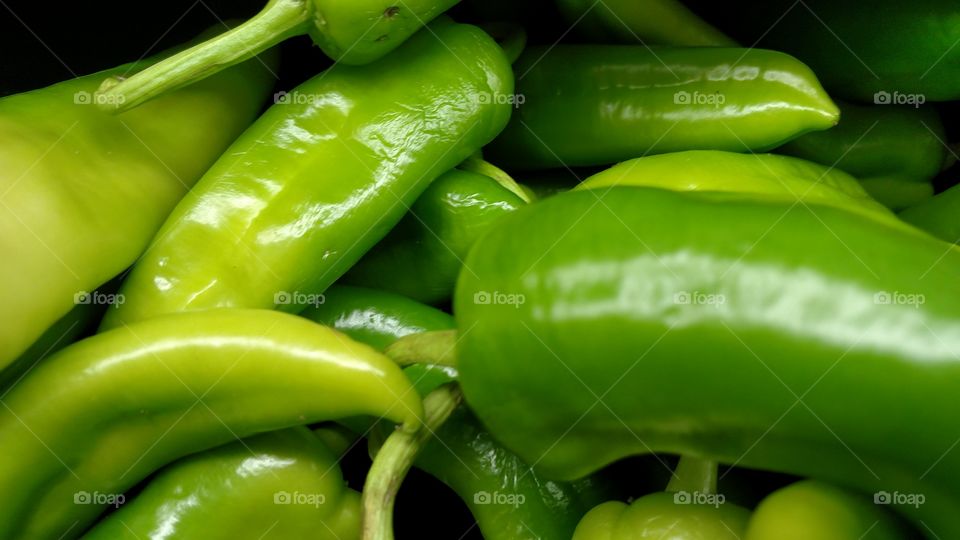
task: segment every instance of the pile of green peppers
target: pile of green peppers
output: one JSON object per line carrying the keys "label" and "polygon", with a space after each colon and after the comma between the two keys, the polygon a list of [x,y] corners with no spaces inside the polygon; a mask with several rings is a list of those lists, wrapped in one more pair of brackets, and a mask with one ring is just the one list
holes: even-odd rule
{"label": "pile of green peppers", "polygon": [[[488,540],[895,540],[960,538],[960,241],[960,192],[952,101],[960,99],[960,4],[945,2],[740,2],[738,17],[696,0],[543,0],[532,7],[474,0],[271,0],[255,17],[155,56],[0,100],[0,246],[8,255],[0,288],[0,540],[484,538]],[[295,86],[274,77],[280,41],[306,34],[334,64]],[[568,29],[548,42],[540,25]]]}

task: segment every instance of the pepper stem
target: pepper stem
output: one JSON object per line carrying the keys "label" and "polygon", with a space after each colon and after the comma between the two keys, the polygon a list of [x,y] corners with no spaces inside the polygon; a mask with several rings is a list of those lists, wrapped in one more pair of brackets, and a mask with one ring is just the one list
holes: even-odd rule
{"label": "pepper stem", "polygon": [[397,340],[386,348],[385,354],[400,366],[406,366],[416,364],[429,364],[446,366],[455,368],[457,364],[456,351],[457,334],[456,330],[442,330],[407,335]]}
{"label": "pepper stem", "polygon": [[363,540],[393,540],[393,510],[396,496],[404,478],[421,450],[439,428],[455,410],[462,400],[462,394],[456,383],[449,383],[440,387],[426,396],[423,401],[425,415],[423,425],[418,431],[411,433],[400,430],[395,431],[386,439],[374,458],[363,488],[362,500],[363,512]]}
{"label": "pepper stem", "polygon": [[501,169],[483,159],[479,153],[468,158],[457,166],[458,169],[465,171],[472,172],[486,176],[494,180],[503,187],[516,195],[526,203],[532,203],[531,199],[529,195],[511,176]]}
{"label": "pepper stem", "polygon": [[682,456],[666,489],[667,492],[682,492],[708,494],[714,494],[717,488],[718,466],[716,461],[709,460],[687,456]]}
{"label": "pepper stem", "polygon": [[117,113],[134,108],[142,103],[167,92],[175,90],[212,75],[226,68],[251,58],[257,54],[290,37],[306,33],[312,17],[312,3],[308,0],[271,0],[264,9],[248,21],[220,35],[168,58],[128,78],[110,77],[103,82],[98,91],[97,106],[108,112]]}

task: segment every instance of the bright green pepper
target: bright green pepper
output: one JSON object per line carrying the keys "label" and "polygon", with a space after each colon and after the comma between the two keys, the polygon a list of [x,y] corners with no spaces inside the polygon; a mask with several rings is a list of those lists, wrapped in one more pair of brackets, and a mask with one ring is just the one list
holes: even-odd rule
{"label": "bright green pepper", "polygon": [[175,538],[181,540],[287,539],[346,540],[360,538],[360,494],[346,488],[335,455],[307,429],[299,428],[266,433],[184,458],[166,467],[150,480],[145,489],[82,537],[86,540],[138,540],[148,538]]}
{"label": "bright green pepper", "polygon": [[511,106],[478,96],[508,94],[513,90],[510,66],[497,44],[478,28],[440,20],[413,37],[388,57],[362,67],[338,65],[289,92],[290,102],[277,103],[246,131],[175,209],[121,288],[126,303],[109,312],[103,323],[107,328],[165,313],[216,307],[278,308],[292,312],[319,301],[320,294],[393,227],[427,185],[492,139],[507,122]]}
{"label": "bright green pepper", "polygon": [[649,48],[641,46],[608,46],[560,45],[552,48],[530,47],[516,63],[518,109],[505,131],[489,148],[490,159],[506,168],[522,169],[610,164],[650,153],[700,149],[739,151],[761,151],[774,148],[804,133],[830,128],[838,122],[839,112],[808,67],[784,53],[757,49],[711,48]]}
{"label": "bright green pepper", "polygon": [[865,493],[924,494],[925,505],[893,505],[940,538],[960,537],[960,522],[953,518],[960,506],[960,454],[948,452],[955,442],[955,383],[960,367],[960,253],[927,236],[893,228],[847,211],[821,206],[798,209],[789,204],[734,196],[625,187],[561,194],[506,217],[474,246],[459,279],[453,308],[461,334],[457,346],[461,384],[468,404],[495,438],[551,479],[576,479],[627,455],[662,452],[696,455],[721,462],[821,479]]}
{"label": "bright green pepper", "polygon": [[101,98],[98,103],[105,111],[121,111],[130,109],[165,92],[191,84],[234,64],[249,59],[272,46],[293,36],[307,34],[328,56],[341,63],[358,65],[373,62],[395,49],[424,25],[454,5],[459,0],[408,0],[399,2],[391,0],[270,0],[261,12],[245,23],[217,37],[195,46],[130,77],[114,76],[104,81],[98,93]]}
{"label": "bright green pepper", "polygon": [[343,276],[341,282],[395,292],[421,302],[434,303],[449,299],[464,259],[472,243],[502,216],[525,204],[519,197],[488,177],[475,173],[454,169],[437,179],[416,201],[409,212],[391,232]]}
{"label": "bright green pepper", "polygon": [[960,244],[960,186],[954,186],[930,199],[902,211],[899,215],[901,219],[932,234],[945,241]]}
{"label": "bright green pepper", "polygon": [[911,537],[902,524],[882,507],[863,496],[822,482],[807,480],[784,487],[765,498],[756,509],[748,525],[744,540],[904,540]]}
{"label": "bright green pepper", "polygon": [[726,502],[724,495],[716,492],[717,476],[717,463],[683,456],[665,492],[646,495],[628,505],[618,501],[611,501],[598,506],[592,510],[580,521],[572,540],[740,540],[745,530],[750,514],[746,509]]}
{"label": "bright green pepper", "polygon": [[633,43],[642,42],[652,44],[700,47],[735,47],[739,45],[692,12],[678,0],[605,0],[599,3],[588,0],[558,0],[557,4],[569,22],[574,23],[577,31],[591,38],[608,42],[611,38],[621,43]]}
{"label": "bright green pepper", "polygon": [[897,227],[904,227],[901,221],[888,209],[871,198],[854,178],[842,171],[799,159],[771,154],[741,154],[718,151],[688,151],[637,158],[621,163],[588,178],[575,189],[602,189],[614,186],[631,186],[652,187],[682,191],[747,193],[759,198],[789,202],[795,202],[799,205],[827,205],[862,214]]}
{"label": "bright green pepper", "polygon": [[898,0],[876,0],[868,3],[827,0],[806,0],[801,4],[788,0],[717,2],[701,0],[692,3],[710,20],[742,42],[787,51],[811,66],[831,93],[839,97],[880,104],[954,100],[960,98],[960,28],[960,7],[954,0],[920,0],[909,2]]}
{"label": "bright green pepper", "polygon": [[115,117],[102,114],[90,102],[98,80],[106,74],[123,72],[124,67],[67,81],[46,88],[0,99],[0,158],[4,171],[0,178],[0,249],[14,255],[0,267],[4,287],[0,293],[0,317],[6,326],[0,336],[0,371],[76,305],[78,297],[100,286],[135,262],[174,205],[252,119],[273,82],[260,63],[247,63],[135,111]]}
{"label": "bright green pepper", "polygon": [[841,169],[858,178],[868,193],[883,204],[895,209],[903,209],[933,195],[933,187],[931,181],[948,162],[948,151],[943,124],[937,111],[931,107],[914,108],[885,105],[863,106],[841,103],[841,122],[835,127],[825,131],[807,134],[776,150],[783,153]]}
{"label": "bright green pepper", "polygon": [[[542,479],[523,461],[497,443],[466,408],[460,406],[434,434],[435,439],[425,445],[414,464],[452,488],[468,506],[486,540],[513,540],[523,538],[568,540],[577,522],[590,506],[600,501],[609,491],[592,477],[573,484]],[[378,348],[384,348],[401,337],[426,331],[446,330],[455,327],[452,316],[409,299],[389,293],[356,287],[333,286],[328,292],[323,305],[305,310],[302,315],[320,323],[329,325],[357,340]],[[422,396],[455,378],[456,372],[449,367],[415,364],[403,370]],[[385,438],[390,432],[384,425],[375,435]]]}
{"label": "bright green pepper", "polygon": [[0,491],[8,495],[0,509],[0,538],[75,538],[103,510],[104,505],[162,466],[184,456],[260,432],[353,415],[381,416],[402,424],[405,432],[418,429],[422,415],[420,399],[401,371],[391,360],[339,333],[296,316],[266,310],[211,310],[165,316],[106,332],[74,344],[38,366],[2,397],[0,431],[5,457],[0,463]]}

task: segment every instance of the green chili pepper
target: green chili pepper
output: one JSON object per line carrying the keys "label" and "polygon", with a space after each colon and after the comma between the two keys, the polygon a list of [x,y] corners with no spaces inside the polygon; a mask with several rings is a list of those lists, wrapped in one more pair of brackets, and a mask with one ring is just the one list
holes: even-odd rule
{"label": "green chili pepper", "polygon": [[841,103],[841,122],[835,127],[825,131],[807,134],[781,147],[776,151],[841,169],[857,177],[866,190],[876,199],[891,208],[903,209],[933,195],[932,179],[950,162],[943,124],[936,110],[928,107],[916,108],[889,106],[863,106]]}
{"label": "green chili pepper", "polygon": [[744,532],[750,515],[746,509],[726,502],[722,494],[717,494],[717,463],[683,456],[665,492],[646,495],[628,505],[618,501],[611,501],[598,506],[592,510],[581,520],[573,536],[573,540],[685,540],[740,540]]}
{"label": "green chili pepper", "polygon": [[576,30],[589,37],[607,42],[612,39],[622,43],[635,43],[641,41],[652,44],[703,47],[715,46],[724,47],[735,47],[739,45],[692,12],[678,0],[605,0],[601,3],[588,0],[558,0],[558,6],[570,22],[575,24]]}
{"label": "green chili pepper", "polygon": [[960,186],[954,186],[932,198],[904,210],[899,215],[901,219],[924,230],[945,241],[952,243],[960,243]]}
{"label": "green chili pepper", "polygon": [[102,114],[90,103],[98,80],[106,74],[123,72],[124,67],[63,82],[49,87],[0,99],[0,158],[5,172],[0,176],[0,245],[5,252],[17,254],[2,265],[0,272],[5,286],[0,293],[0,316],[6,325],[0,336],[0,371],[92,291],[125,269],[136,260],[173,206],[254,117],[272,82],[262,65],[247,63],[134,112],[113,117]]}
{"label": "green chili pepper", "polygon": [[417,430],[422,412],[419,398],[399,368],[391,360],[335,331],[291,315],[263,310],[211,310],[165,316],[106,332],[74,344],[37,367],[2,397],[4,407],[0,409],[0,433],[5,455],[0,465],[0,491],[8,495],[0,509],[0,538],[64,538],[78,536],[108,503],[156,469],[183,456],[259,432],[353,415],[382,416],[402,424],[407,432]]}
{"label": "green chili pepper", "polygon": [[741,154],[718,151],[689,151],[643,157],[627,161],[589,177],[575,189],[602,189],[614,186],[634,186],[663,188],[680,191],[726,192],[752,195],[759,198],[795,203],[802,206],[809,204],[832,206],[871,217],[893,226],[903,228],[904,224],[888,209],[871,198],[855,179],[844,172],[800,159],[770,154]]}
{"label": "green chili pepper", "polygon": [[880,104],[891,103],[914,104],[926,101],[942,101],[960,98],[960,47],[955,46],[960,38],[960,6],[952,0],[920,0],[913,2],[894,0],[877,0],[868,4],[828,0],[806,0],[799,5],[791,0],[775,0],[760,3],[741,1],[721,4],[710,1],[693,2],[708,16],[716,15],[717,24],[743,42],[786,51],[810,65],[828,89],[839,97]]}
{"label": "green chili pepper", "polygon": [[[575,483],[555,482],[543,479],[515,455],[498,444],[465,407],[459,407],[433,434],[434,440],[425,444],[414,464],[452,488],[469,508],[486,540],[533,538],[565,540],[570,537],[577,522],[587,509],[609,495],[609,490],[599,479],[589,478]],[[356,287],[334,286],[326,293],[326,301],[318,307],[305,310],[302,315],[320,323],[329,325],[357,340],[381,349],[402,337],[427,331],[445,330],[455,327],[452,316],[404,297],[389,293]],[[425,396],[456,377],[456,371],[446,366],[415,364],[403,369],[420,394]],[[383,426],[372,433],[384,440],[389,433],[390,428]]]}
{"label": "green chili pepper", "polygon": [[826,129],[838,123],[839,112],[808,67],[784,53],[755,49],[697,48],[650,48],[639,46],[593,46],[561,45],[551,48],[536,47],[526,50],[516,64],[518,108],[506,130],[489,148],[489,156],[504,167],[522,169],[609,164],[646,154],[698,149],[760,151],[773,148],[807,132]]}
{"label": "green chili pepper", "polygon": [[864,496],[822,482],[808,480],[798,482],[777,491],[765,498],[756,509],[746,530],[744,540],[806,540],[810,539],[827,540],[904,540],[912,537],[894,516]]}
{"label": "green chili pepper", "polygon": [[449,298],[466,254],[475,240],[502,216],[525,204],[519,197],[488,177],[475,173],[454,169],[439,178],[420,196],[397,226],[361,260],[342,277],[341,282],[391,291],[425,303],[436,303]]}
{"label": "green chili pepper", "polygon": [[733,196],[622,187],[562,194],[507,216],[474,245],[458,282],[453,308],[461,334],[457,345],[460,379],[468,404],[495,438],[550,479],[573,480],[627,455],[662,452],[697,455],[722,462],[822,479],[866,493],[923,494],[924,505],[893,505],[940,538],[960,537],[960,523],[952,517],[960,507],[960,455],[946,451],[955,443],[953,404],[960,346],[960,253],[929,237],[886,226],[852,213],[824,206],[799,209],[788,204]]}
{"label": "green chili pepper", "polygon": [[510,105],[479,96],[509,94],[513,88],[510,67],[497,44],[477,28],[442,20],[416,35],[382,61],[359,67],[337,65],[289,93],[298,98],[272,106],[218,161],[175,209],[122,287],[126,302],[108,314],[103,325],[108,328],[163,313],[214,307],[261,307],[297,311],[318,301],[320,294],[388,232],[431,181],[466,158],[499,133],[510,115]]}
{"label": "green chili pepper", "polygon": [[323,445],[308,429],[302,427],[263,434],[184,458],[164,468],[132,500],[108,516],[82,538],[86,540],[138,540],[148,538],[168,538],[205,540],[246,538],[267,539],[309,538],[321,540],[344,540],[358,538],[360,529],[360,494],[346,488],[334,453]]}
{"label": "green chili pepper", "polygon": [[101,98],[97,103],[106,111],[120,111],[130,109],[165,92],[182,87],[211,75],[226,67],[248,59],[276,44],[293,36],[308,34],[325,53],[338,62],[346,64],[367,64],[382,57],[399,46],[425,24],[456,4],[458,0],[350,0],[270,0],[261,12],[245,23],[217,37],[195,46],[130,77],[114,76],[104,81],[98,93]]}

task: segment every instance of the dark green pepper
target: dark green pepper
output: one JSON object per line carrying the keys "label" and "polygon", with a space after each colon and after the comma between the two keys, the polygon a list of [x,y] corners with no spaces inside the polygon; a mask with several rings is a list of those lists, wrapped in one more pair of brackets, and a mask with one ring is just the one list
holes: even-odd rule
{"label": "dark green pepper", "polygon": [[552,48],[534,47],[527,49],[516,64],[518,110],[507,127],[489,148],[489,158],[507,168],[525,169],[609,164],[647,154],[700,149],[740,151],[761,151],[774,148],[804,133],[830,128],[838,122],[839,112],[808,67],[786,54],[768,50],[724,48],[649,48],[641,46],[607,46],[561,45]]}
{"label": "dark green pepper", "polygon": [[270,0],[261,12],[245,23],[217,37],[195,46],[132,76],[113,76],[104,81],[98,93],[98,105],[108,111],[120,111],[132,108],[165,92],[185,86],[253,56],[284,40],[297,35],[308,34],[323,51],[338,62],[346,64],[365,64],[378,59],[396,48],[425,24],[455,4],[459,0],[349,0]]}
{"label": "dark green pepper", "polygon": [[0,411],[0,437],[5,457],[0,462],[0,492],[8,494],[0,508],[0,539],[76,537],[110,503],[155,470],[183,456],[261,432],[354,415],[384,417],[403,425],[402,431],[417,431],[423,415],[420,399],[400,369],[391,360],[333,330],[292,315],[263,310],[209,310],[164,316],[105,332],[72,345],[41,364],[3,395]]}
{"label": "dark green pepper", "polygon": [[[460,406],[433,435],[435,439],[425,445],[414,465],[442,481],[457,493],[470,509],[486,540],[512,540],[524,538],[567,540],[580,518],[590,506],[602,500],[603,490],[593,478],[571,483],[549,481],[538,476],[526,463],[497,443],[466,408]],[[312,320],[332,326],[358,340],[378,348],[385,347],[401,337],[426,331],[446,330],[454,326],[454,318],[442,312],[398,295],[356,287],[333,286],[327,293],[325,303],[301,313]],[[456,372],[447,367],[416,364],[404,370],[422,396],[455,378]],[[390,433],[384,426],[375,433],[382,439]]]}
{"label": "dark green pepper", "polygon": [[888,494],[878,494],[873,501],[863,495],[845,490],[823,482],[808,480],[789,485],[771,494],[762,501],[752,516],[743,540],[905,540],[911,536],[897,518],[883,509],[884,499]]}
{"label": "dark green pepper", "polygon": [[346,488],[334,453],[305,427],[262,434],[184,458],[164,468],[130,501],[104,519],[82,538],[86,540],[137,540],[149,538],[175,538],[179,540],[291,539],[346,540],[358,538],[360,529],[360,494]]}
{"label": "dark green pepper", "polygon": [[449,299],[464,259],[472,243],[502,216],[525,204],[519,197],[488,177],[475,173],[455,169],[439,177],[415,202],[408,213],[392,231],[341,278],[340,282],[395,292],[424,303],[435,303]]}
{"label": "dark green pepper", "polygon": [[[0,276],[5,284],[0,293],[0,318],[5,322],[0,337],[0,371],[14,360],[49,328],[83,300],[85,294],[96,289],[131,265],[141,254],[172,208],[227,146],[252,121],[273,81],[260,63],[246,63],[140,109],[113,118],[94,108],[92,94],[102,76],[123,72],[129,65],[74,79],[45,88],[0,99],[0,204],[0,249],[15,255],[0,266]],[[156,58],[129,66],[155,63]]]}
{"label": "dark green pepper", "polygon": [[717,492],[717,463],[683,456],[665,491],[646,495],[628,505],[618,501],[607,502],[594,508],[581,520],[573,536],[573,540],[705,540],[741,540],[751,513],[745,509],[727,502],[723,494]]}
{"label": "dark green pepper", "polygon": [[290,92],[291,100],[274,105],[226,152],[176,208],[122,286],[126,302],[108,313],[103,325],[108,328],[164,313],[215,307],[278,308],[290,312],[318,302],[322,293],[400,220],[419,194],[436,178],[489,142],[507,122],[511,106],[480,97],[512,93],[512,73],[500,47],[480,29],[443,20],[433,23],[381,61],[359,67],[336,65]]}
{"label": "dark green pepper", "polygon": [[[826,206],[801,207],[729,194],[679,193],[654,189],[626,187],[563,193],[506,217],[474,246],[458,281],[453,310],[462,333],[457,344],[460,380],[467,402],[494,437],[550,479],[575,480],[627,455],[662,452],[696,455],[722,462],[822,479],[865,493],[899,493],[893,505],[938,538],[960,537],[960,522],[953,518],[960,506],[960,455],[949,451],[955,442],[956,381],[960,373],[960,250],[946,250],[939,240],[881,224],[874,219]],[[926,504],[914,505],[921,494]]]}
{"label": "dark green pepper", "polygon": [[931,107],[915,108],[886,105],[862,106],[840,102],[841,120],[837,126],[829,130],[807,134],[775,150],[778,152],[806,159],[843,170],[857,178],[871,196],[891,208],[900,209],[910,206],[930,197],[934,193],[931,181],[950,161],[943,124],[937,111]]}
{"label": "dark green pepper", "polygon": [[947,242],[954,243],[960,243],[960,186],[954,186],[932,198],[904,210],[899,215],[901,219],[926,231]]}
{"label": "dark green pepper", "polygon": [[608,42],[612,39],[622,43],[633,43],[642,42],[652,44],[703,47],[715,46],[724,47],[738,47],[734,41],[693,13],[678,0],[605,0],[599,3],[588,0],[558,0],[557,4],[570,23],[574,24],[578,32],[601,42]]}

